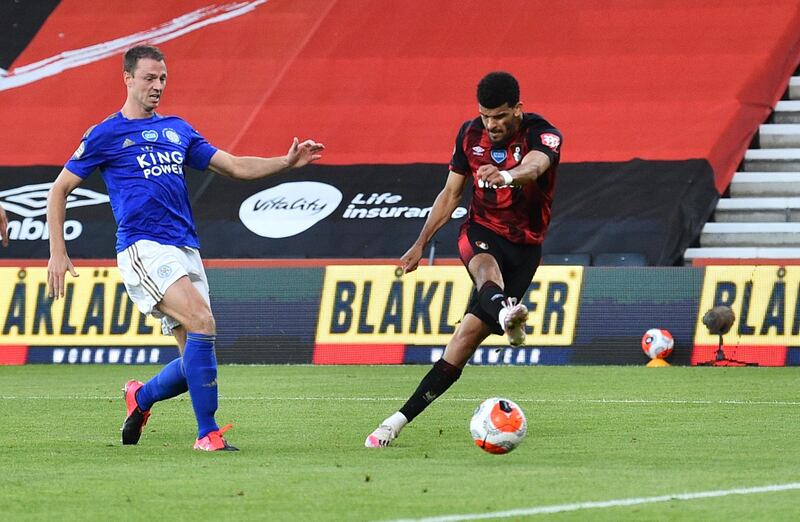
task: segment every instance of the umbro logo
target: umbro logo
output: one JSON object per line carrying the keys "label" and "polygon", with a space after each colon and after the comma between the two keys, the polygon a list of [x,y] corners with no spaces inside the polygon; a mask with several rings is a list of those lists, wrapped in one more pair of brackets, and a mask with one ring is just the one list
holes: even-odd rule
{"label": "umbro logo", "polygon": [[123,143],[122,147],[123,149],[131,146],[135,145],[135,142],[129,138],[126,138]]}
{"label": "umbro logo", "polygon": [[[33,218],[46,215],[47,198],[48,192],[54,183],[42,183],[22,186],[0,191],[0,201],[6,210],[25,218]],[[110,201],[107,195],[77,186],[72,192],[66,202],[66,209],[103,204]]]}

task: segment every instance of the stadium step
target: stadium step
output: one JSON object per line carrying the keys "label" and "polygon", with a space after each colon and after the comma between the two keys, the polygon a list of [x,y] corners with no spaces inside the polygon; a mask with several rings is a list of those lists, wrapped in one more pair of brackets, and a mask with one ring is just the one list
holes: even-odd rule
{"label": "stadium step", "polygon": [[730,194],[732,198],[745,197],[787,197],[800,196],[800,172],[737,172],[734,176],[730,188]]}
{"label": "stadium step", "polygon": [[755,260],[791,260],[800,258],[800,248],[782,247],[706,247],[702,248],[687,248],[684,258],[687,263],[691,263],[697,260],[707,259],[738,260],[742,259]]}
{"label": "stadium step", "polygon": [[795,148],[800,147],[800,123],[795,124],[765,124],[760,126],[759,131],[759,140],[760,146],[766,149],[777,148]]}
{"label": "stadium step", "polygon": [[794,76],[790,78],[789,87],[789,92],[788,92],[790,100],[800,100],[800,76]]}
{"label": "stadium step", "polygon": [[714,221],[705,225],[699,239],[700,248],[688,248],[684,255],[685,263],[702,263],[701,259],[795,259],[800,258],[800,75],[789,78],[785,99],[777,102],[770,120],[759,126],[757,142],[760,148],[746,150],[741,172],[735,173],[728,190],[729,198],[719,199],[714,215]]}
{"label": "stadium step", "polygon": [[746,151],[744,161],[744,171],[773,171],[783,172],[800,171],[800,148],[772,148],[768,149],[750,149]]}
{"label": "stadium step", "polygon": [[800,222],[800,197],[750,197],[746,198],[719,199],[715,215],[717,222],[770,222],[774,223],[787,222]]}
{"label": "stadium step", "polygon": [[796,98],[797,99],[779,101],[776,105],[773,115],[773,121],[777,124],[783,124],[800,123],[800,97]]}
{"label": "stadium step", "polygon": [[728,223],[712,222],[705,225],[701,233],[700,244],[704,247],[785,247],[800,248],[800,223],[757,223],[753,222],[743,223]]}

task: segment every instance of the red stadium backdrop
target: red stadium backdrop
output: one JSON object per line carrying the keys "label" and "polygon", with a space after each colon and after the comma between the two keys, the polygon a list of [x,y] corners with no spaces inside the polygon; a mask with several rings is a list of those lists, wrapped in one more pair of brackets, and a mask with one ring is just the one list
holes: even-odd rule
{"label": "red stadium backdrop", "polygon": [[[426,180],[433,195],[442,184],[458,126],[476,114],[475,84],[488,70],[512,71],[520,79],[525,109],[542,114],[564,133],[564,146],[546,254],[640,252],[651,265],[679,264],[684,251],[698,236],[757,129],[785,88],[787,79],[800,60],[800,5],[794,0],[673,0],[588,2],[577,0],[555,0],[550,2],[466,0],[388,2],[377,0],[222,0],[141,0],[132,4],[97,0],[45,0],[33,3],[0,5],[4,29],[0,42],[0,204],[28,199],[32,177],[53,177],[74,150],[85,129],[119,108],[124,98],[120,55],[134,43],[157,43],[166,53],[170,77],[161,112],[183,116],[215,145],[238,154],[282,155],[293,137],[313,137],[328,146],[322,164],[297,176],[347,179],[341,193],[370,194],[369,176],[399,191],[412,176]],[[235,201],[230,215],[223,215],[216,198],[226,186],[195,174],[189,184],[197,216],[214,222],[203,247],[212,252],[228,222],[239,226]],[[34,233],[37,209],[8,213],[25,248],[0,249],[0,257],[47,257],[46,241]],[[393,253],[327,250],[312,257],[392,257],[400,254],[401,246]],[[282,248],[252,235],[245,237],[264,244],[243,257],[281,257]],[[414,233],[405,229],[392,235],[398,244],[411,243]],[[293,173],[261,184],[287,182]],[[89,253],[83,257],[108,257],[107,253]],[[342,216],[348,200],[332,216]]]}
{"label": "red stadium backdrop", "polygon": [[[654,160],[709,159],[722,189],[726,185],[759,123],[768,115],[800,57],[800,8],[795,0],[705,1],[677,0],[586,2],[574,0],[539,2],[508,0],[501,5],[482,0],[383,2],[379,0],[274,0],[252,3],[252,11],[211,24],[216,12],[194,22],[208,24],[159,44],[167,54],[170,80],[162,111],[183,116],[220,147],[236,153],[282,153],[292,136],[313,136],[327,144],[326,164],[447,163],[458,124],[475,113],[474,84],[487,70],[512,70],[520,79],[526,109],[543,114],[565,132],[565,160],[572,162],[616,162],[639,158]],[[84,129],[118,108],[122,100],[120,51],[109,56],[0,93],[0,118],[7,123],[0,128],[0,165],[60,165],[72,153]],[[25,66],[154,28],[213,4],[210,0],[141,0],[133,4],[95,0],[63,0],[8,70],[11,75],[23,76]],[[188,23],[171,31],[187,31]]]}

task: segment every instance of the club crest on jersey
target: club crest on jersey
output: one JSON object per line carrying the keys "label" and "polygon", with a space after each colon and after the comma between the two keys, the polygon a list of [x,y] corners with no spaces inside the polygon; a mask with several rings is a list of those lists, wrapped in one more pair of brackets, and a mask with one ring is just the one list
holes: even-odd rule
{"label": "club crest on jersey", "polygon": [[475,244],[478,247],[483,250],[488,250],[489,246],[488,244],[482,241],[476,241]]}
{"label": "club crest on jersey", "polygon": [[512,147],[512,156],[515,161],[516,162],[520,162],[522,158],[522,146],[519,144],[514,144]]}
{"label": "club crest on jersey", "polygon": [[499,164],[505,161],[507,157],[507,151],[504,149],[491,149],[491,157],[495,162]]}
{"label": "club crest on jersey", "polygon": [[540,137],[542,144],[546,146],[555,152],[557,152],[560,145],[560,138],[558,135],[551,133],[542,133]]}
{"label": "club crest on jersey", "polygon": [[158,138],[158,134],[157,131],[153,130],[146,130],[142,132],[142,137],[146,140],[151,142],[155,142]]}
{"label": "club crest on jersey", "polygon": [[472,148],[473,155],[477,156],[481,156],[485,153],[485,149],[479,145],[477,145],[473,147]]}
{"label": "club crest on jersey", "polygon": [[163,136],[169,141],[175,144],[180,144],[180,137],[177,132],[170,128],[167,128],[162,131]]}

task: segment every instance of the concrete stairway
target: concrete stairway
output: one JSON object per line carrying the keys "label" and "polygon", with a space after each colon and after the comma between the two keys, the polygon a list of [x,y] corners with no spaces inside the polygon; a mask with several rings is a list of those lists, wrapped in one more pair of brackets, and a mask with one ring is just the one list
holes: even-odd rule
{"label": "concrete stairway", "polygon": [[800,75],[790,78],[787,94],[788,100],[782,100],[777,103],[769,122],[760,126],[758,136],[760,148],[747,150],[742,171],[735,174],[730,185],[730,197],[721,199],[715,211],[714,222],[706,223],[700,238],[700,248],[688,248],[683,259],[688,263],[704,258],[743,259],[800,259]]}

